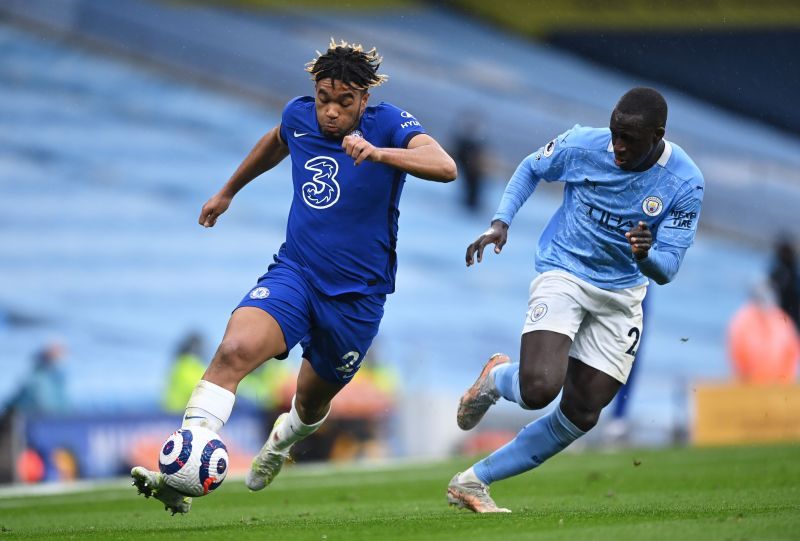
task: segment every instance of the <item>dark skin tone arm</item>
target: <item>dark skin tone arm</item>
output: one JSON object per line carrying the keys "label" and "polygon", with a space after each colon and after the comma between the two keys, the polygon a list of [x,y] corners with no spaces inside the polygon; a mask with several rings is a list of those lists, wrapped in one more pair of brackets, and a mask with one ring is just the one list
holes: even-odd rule
{"label": "dark skin tone arm", "polygon": [[354,164],[357,166],[366,160],[391,166],[423,179],[441,182],[450,182],[456,178],[457,172],[455,163],[452,159],[433,138],[425,134],[418,134],[409,141],[407,148],[380,148],[376,147],[363,138],[350,135],[343,138],[342,146],[347,155],[354,159]]}
{"label": "dark skin tone arm", "polygon": [[[621,169],[627,171],[645,171],[655,164],[663,152],[665,144],[663,138],[665,131],[664,126],[649,126],[643,114],[625,114],[616,109],[612,113],[610,124],[615,163]],[[467,267],[473,265],[477,254],[477,262],[481,262],[485,247],[490,244],[495,244],[495,253],[499,254],[507,240],[508,225],[496,219],[488,229],[467,247],[466,258]],[[640,222],[624,234],[636,260],[645,259],[652,245],[652,233],[645,222]]]}
{"label": "dark skin tone arm", "polygon": [[[477,258],[478,263],[482,262],[484,248],[490,244],[495,244],[494,252],[499,255],[507,241],[508,225],[499,220],[494,220],[488,230],[483,233],[472,243],[467,248],[465,261],[468,267],[474,264]],[[651,231],[645,222],[640,222],[624,235],[631,246],[632,252],[637,261],[646,258],[651,247],[653,238]]]}
{"label": "dark skin tone arm", "polygon": [[198,220],[199,224],[205,227],[213,227],[219,216],[227,210],[234,196],[246,185],[258,176],[274,167],[289,155],[289,148],[281,139],[279,134],[280,126],[276,126],[261,138],[220,191],[209,199],[203,206]]}
{"label": "dark skin tone arm", "polygon": [[362,137],[350,134],[357,125],[368,103],[369,94],[366,90],[354,88],[341,82],[330,79],[322,79],[315,84],[317,119],[325,136],[335,138],[342,137],[341,146],[357,167],[365,161],[385,164],[424,179],[440,182],[450,182],[457,177],[456,163],[430,135],[418,134],[409,141],[406,148],[385,148],[377,147]]}
{"label": "dark skin tone arm", "polygon": [[486,246],[490,244],[495,244],[494,252],[499,255],[504,245],[506,244],[507,240],[508,225],[499,220],[494,220],[491,224],[490,228],[479,236],[476,240],[467,247],[466,256],[466,264],[468,267],[474,264],[476,254],[478,263],[482,262],[483,252]]}
{"label": "dark skin tone arm", "polygon": [[[411,139],[406,149],[377,148],[362,138],[350,136],[344,138],[342,146],[347,154],[354,159],[357,165],[366,160],[384,163],[426,179],[448,183],[456,177],[456,170],[454,162],[435,140],[428,135],[420,134]],[[234,196],[252,180],[274,167],[289,155],[289,149],[279,136],[280,126],[276,126],[261,138],[221,190],[207,201],[201,211],[198,222],[205,227],[213,227],[219,216],[227,210]]]}

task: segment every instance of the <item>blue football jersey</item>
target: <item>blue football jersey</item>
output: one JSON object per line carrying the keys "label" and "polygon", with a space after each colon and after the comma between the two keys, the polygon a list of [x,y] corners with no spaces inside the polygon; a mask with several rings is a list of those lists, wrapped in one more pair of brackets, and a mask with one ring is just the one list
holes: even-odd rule
{"label": "blue football jersey", "polygon": [[[278,259],[298,268],[315,287],[326,295],[389,293],[395,291],[396,255],[399,210],[398,206],[406,174],[398,169],[366,160],[357,166],[341,147],[341,139],[331,139],[322,135],[317,120],[314,97],[293,98],[285,107],[282,115],[280,136],[290,149],[294,194],[288,218],[286,240],[279,250]],[[409,113],[383,101],[380,105],[367,107],[354,134],[362,136],[376,147],[405,148],[412,137],[425,132],[419,122]]]}
{"label": "blue football jersey", "polygon": [[[531,179],[565,182],[562,204],[547,225],[540,238],[536,258],[536,271],[564,270],[598,287],[606,289],[619,289],[647,283],[647,279],[640,271],[633,257],[630,245],[624,234],[641,221],[647,223],[655,237],[654,250],[662,244],[685,249],[693,243],[704,194],[704,179],[698,167],[678,145],[665,141],[664,151],[656,164],[642,172],[625,171],[615,164],[610,130],[576,126],[527,157],[520,167],[528,167]],[[509,223],[510,217],[495,216]]]}

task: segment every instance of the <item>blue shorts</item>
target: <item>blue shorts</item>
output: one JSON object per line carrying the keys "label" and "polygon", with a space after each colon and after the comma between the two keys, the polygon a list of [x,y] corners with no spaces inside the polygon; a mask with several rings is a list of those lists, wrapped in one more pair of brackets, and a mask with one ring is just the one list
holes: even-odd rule
{"label": "blue shorts", "polygon": [[260,277],[256,285],[236,307],[250,306],[260,308],[274,317],[282,330],[287,349],[279,358],[286,358],[289,351],[299,342],[303,348],[303,357],[309,360],[316,373],[322,378],[332,383],[345,384],[355,375],[366,353],[377,333],[384,312],[385,294],[347,294],[334,297],[327,296],[318,291],[305,279],[300,271],[284,262],[277,262],[269,266],[267,273]]}

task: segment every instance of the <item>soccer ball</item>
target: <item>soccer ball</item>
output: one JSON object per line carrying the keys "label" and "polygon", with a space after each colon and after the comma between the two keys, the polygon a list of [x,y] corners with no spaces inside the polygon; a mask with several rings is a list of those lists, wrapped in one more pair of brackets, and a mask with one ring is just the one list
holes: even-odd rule
{"label": "soccer ball", "polygon": [[182,428],[172,434],[162,445],[159,457],[159,470],[165,476],[166,484],[186,496],[203,496],[215,490],[223,481],[227,474],[229,461],[226,446],[218,435],[207,428],[196,426],[197,427]]}

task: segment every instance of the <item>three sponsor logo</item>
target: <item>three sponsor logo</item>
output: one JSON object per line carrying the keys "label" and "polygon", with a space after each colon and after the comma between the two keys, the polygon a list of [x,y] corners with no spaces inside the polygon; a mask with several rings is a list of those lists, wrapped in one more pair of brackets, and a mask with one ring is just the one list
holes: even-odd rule
{"label": "three sponsor logo", "polygon": [[[302,197],[305,203],[311,207],[319,210],[329,208],[338,202],[341,190],[337,177],[339,169],[339,164],[334,158],[327,156],[317,156],[310,159],[304,164],[304,168],[314,173],[310,181],[304,183],[301,188]],[[401,111],[400,116],[406,120],[400,124],[401,129],[421,125],[408,111]],[[309,132],[299,132],[293,129],[293,136],[297,138],[305,136]],[[363,138],[363,133],[357,129],[348,135]]]}
{"label": "three sponsor logo", "polygon": [[338,162],[333,158],[326,156],[318,156],[308,160],[304,165],[305,169],[314,172],[312,179],[302,185],[301,191],[304,202],[311,207],[317,209],[324,209],[330,207],[336,203],[340,196],[340,187],[336,176],[339,170]]}

